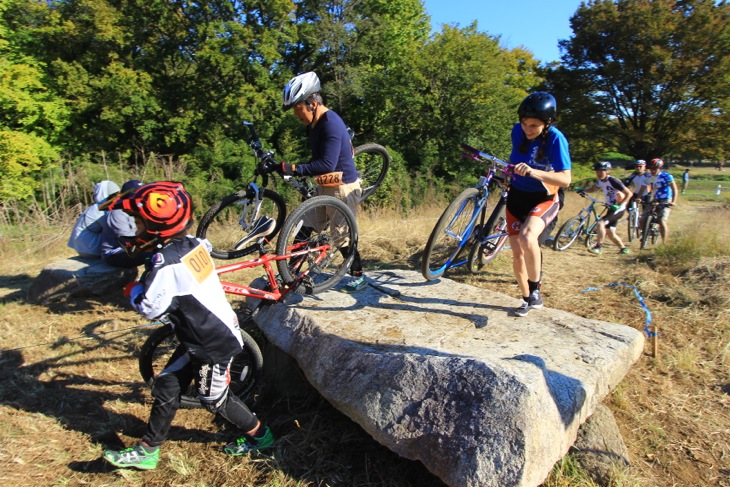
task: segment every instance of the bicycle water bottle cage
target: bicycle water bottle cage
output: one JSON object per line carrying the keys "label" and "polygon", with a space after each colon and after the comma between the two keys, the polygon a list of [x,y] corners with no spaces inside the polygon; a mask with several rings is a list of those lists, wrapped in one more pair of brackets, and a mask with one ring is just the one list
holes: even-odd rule
{"label": "bicycle water bottle cage", "polygon": [[251,242],[257,239],[263,238],[269,235],[274,231],[276,224],[275,220],[266,216],[261,216],[252,224],[250,233],[236,243],[234,247],[235,250],[239,250]]}

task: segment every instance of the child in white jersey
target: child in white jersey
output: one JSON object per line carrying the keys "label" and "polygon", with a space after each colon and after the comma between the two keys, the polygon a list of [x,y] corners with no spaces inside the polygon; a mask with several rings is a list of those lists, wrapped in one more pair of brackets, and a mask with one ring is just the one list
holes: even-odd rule
{"label": "child in white jersey", "polygon": [[603,191],[609,210],[598,223],[596,233],[596,245],[589,250],[597,254],[601,254],[603,249],[602,245],[605,237],[607,237],[616,245],[620,248],[619,254],[628,254],[629,250],[623,243],[621,239],[616,233],[616,226],[618,221],[622,218],[626,211],[626,207],[633,194],[631,190],[619,179],[610,175],[611,163],[607,161],[595,163],[594,168],[596,172],[597,179],[596,184],[581,190],[585,192],[593,192],[599,189]]}
{"label": "child in white jersey", "polygon": [[179,345],[164,368],[155,378],[152,393],[154,400],[146,431],[137,445],[121,450],[105,450],[102,458],[117,467],[150,470],[157,467],[160,446],[166,438],[180,404],[180,394],[194,381],[202,405],[211,412],[217,413],[240,429],[243,435],[224,448],[225,453],[236,456],[250,454],[273,446],[274,438],[268,426],[264,425],[229,388],[231,360],[242,350],[242,340],[237,317],[227,300],[211,258],[209,242],[186,234],[193,221],[192,199],[181,183],[163,181],[140,186],[128,193],[118,193],[99,207],[106,210],[120,209],[134,218],[137,231],[134,237],[119,240],[132,259],[144,251],[152,254],[150,265],[137,283],[133,283],[124,290],[133,308],[150,320],[165,315],[173,326]]}

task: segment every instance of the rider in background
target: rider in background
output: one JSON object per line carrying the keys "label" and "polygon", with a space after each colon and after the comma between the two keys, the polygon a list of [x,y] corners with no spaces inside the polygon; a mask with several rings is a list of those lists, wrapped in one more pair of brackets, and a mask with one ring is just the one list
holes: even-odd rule
{"label": "rider in background", "polygon": [[526,97],[521,103],[518,109],[519,122],[511,129],[512,149],[509,161],[514,164],[513,177],[507,199],[507,213],[508,232],[513,258],[513,269],[522,298],[521,305],[512,312],[518,316],[524,316],[533,308],[541,308],[543,304],[541,293],[542,258],[538,238],[546,227],[557,215],[559,208],[558,188],[570,186],[571,178],[571,161],[567,139],[553,124],[556,117],[556,101],[550,93],[536,92]]}
{"label": "rider in background", "polygon": [[[666,243],[669,235],[668,219],[671,211],[670,207],[675,206],[678,193],[678,188],[673,176],[661,170],[665,163],[659,158],[653,158],[647,165],[647,169],[650,174],[648,184],[653,195],[653,202],[666,205],[661,208],[660,215],[660,231],[662,243]],[[641,223],[642,229],[644,220],[647,217],[648,211],[642,214]]]}
{"label": "rider in background", "polygon": [[[120,209],[116,209],[107,212],[101,238],[101,243],[100,247],[102,260],[106,263],[112,266],[122,268],[133,268],[144,264],[148,261],[151,254],[147,252],[140,254],[133,258],[129,256],[120,240],[134,238],[137,230],[134,222],[134,218]],[[136,180],[126,181],[119,192],[123,194],[130,194],[143,185],[142,181]],[[120,195],[117,194],[109,196],[117,197]]]}
{"label": "rider in background", "polygon": [[67,244],[71,248],[76,250],[79,256],[89,258],[99,258],[101,254],[102,234],[106,225],[107,214],[99,208],[99,204],[105,201],[106,198],[119,191],[119,186],[114,182],[109,180],[105,180],[95,184],[93,191],[94,195],[94,202],[81,213],[74,226]]}
{"label": "rider in background", "polygon": [[582,190],[582,192],[593,192],[599,189],[603,191],[609,211],[602,219],[598,221],[596,233],[596,244],[589,250],[596,254],[602,253],[602,245],[603,241],[606,236],[616,245],[620,248],[619,254],[629,254],[629,249],[625,247],[621,239],[616,233],[616,227],[617,223],[624,215],[626,211],[626,207],[632,196],[632,191],[619,179],[610,175],[611,162],[605,161],[594,164],[597,180],[595,184]]}
{"label": "rider in background", "polygon": [[117,467],[150,470],[156,468],[160,455],[160,447],[166,438],[180,404],[181,391],[186,391],[193,380],[202,405],[212,413],[218,414],[241,430],[243,436],[224,447],[224,452],[234,456],[247,455],[274,446],[274,438],[269,427],[263,424],[238,397],[230,393],[230,366],[233,358],[241,352],[243,343],[237,317],[226,297],[209,253],[211,249],[210,243],[187,234],[193,222],[192,199],[181,183],[162,181],[141,186],[130,194],[122,193],[105,203],[107,210],[121,209],[134,218],[137,231],[135,237],[122,242],[132,258],[144,252],[152,252],[151,262],[139,282],[130,283],[124,290],[133,308],[148,319],[156,319],[166,315],[172,325],[179,344],[163,370],[155,377],[152,393],[154,399],[146,431],[137,445],[121,450],[105,450],[102,458]]}
{"label": "rider in background", "polygon": [[[318,76],[313,72],[307,72],[291,79],[283,89],[283,110],[293,109],[294,116],[305,125],[312,157],[309,163],[297,165],[283,163],[274,169],[286,175],[314,176],[317,183],[317,194],[333,196],[344,202],[356,217],[362,194],[359,176],[354,161],[354,154],[350,134],[347,127],[339,115],[324,105],[320,92],[321,86]],[[356,292],[366,287],[367,282],[363,272],[359,251],[355,248],[354,259],[349,272],[353,279],[343,287],[344,292]],[[348,247],[342,247],[343,254],[349,252]]]}
{"label": "rider in background", "polygon": [[651,196],[648,190],[648,181],[651,175],[646,170],[646,162],[640,159],[635,162],[635,170],[624,180],[624,184],[632,191],[631,205],[636,205],[641,200],[642,209],[645,210],[651,198]]}

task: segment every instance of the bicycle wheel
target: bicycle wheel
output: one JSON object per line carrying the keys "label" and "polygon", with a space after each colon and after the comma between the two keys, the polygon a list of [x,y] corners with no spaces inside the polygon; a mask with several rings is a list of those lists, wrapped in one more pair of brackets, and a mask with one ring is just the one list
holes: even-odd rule
{"label": "bicycle wheel", "polygon": [[553,241],[553,249],[557,251],[563,251],[568,249],[573,244],[580,234],[585,224],[584,220],[576,216],[569,219],[561,226]]}
{"label": "bicycle wheel", "polygon": [[586,231],[585,245],[589,249],[593,248],[597,241],[597,228],[598,222],[594,222]]}
{"label": "bicycle wheel", "polygon": [[634,210],[635,211],[629,211],[628,219],[627,223],[628,229],[628,241],[631,242],[635,239],[639,237],[638,220],[638,211]]}
{"label": "bicycle wheel", "polygon": [[470,251],[468,265],[470,272],[476,273],[485,265],[492,261],[504,246],[508,238],[507,231],[506,206],[501,200],[495,208],[486,225],[485,238],[479,238],[472,246]]}
{"label": "bicycle wheel", "polygon": [[656,222],[656,218],[652,213],[645,218],[644,227],[642,232],[640,249],[644,250],[656,244],[658,237],[659,232],[658,228],[658,222]]}
{"label": "bicycle wheel", "polygon": [[[257,384],[263,368],[263,357],[259,346],[249,334],[242,330],[243,350],[234,357],[230,369],[231,381],[229,386],[232,393],[245,401]],[[144,381],[152,388],[155,376],[163,370],[172,354],[178,346],[173,329],[169,324],[165,324],[153,332],[142,345],[138,362],[140,373]],[[192,382],[187,390],[181,394],[181,407],[188,408],[201,407],[197,392]]]}
{"label": "bicycle wheel", "polygon": [[262,198],[258,202],[254,192],[250,187],[246,189],[227,196],[210,208],[202,217],[197,229],[196,236],[200,238],[206,238],[211,242],[213,249],[211,253],[214,258],[223,259],[236,259],[258,250],[258,238],[245,242],[246,238],[260,217],[266,216],[276,221],[274,229],[266,238],[272,241],[281,228],[286,216],[286,205],[284,199],[275,192],[267,189],[259,190]]}
{"label": "bicycle wheel", "polygon": [[285,255],[297,252],[305,252],[285,260],[277,260],[277,267],[285,285],[292,285],[301,280],[301,284],[297,286],[297,292],[308,294],[315,294],[328,290],[340,281],[351,266],[358,240],[358,230],[355,216],[345,203],[338,199],[330,196],[316,196],[302,203],[285,221],[277,245],[277,255]]}
{"label": "bicycle wheel", "polygon": [[430,236],[425,248],[422,261],[422,275],[429,281],[437,279],[452,265],[470,238],[474,227],[473,223],[480,209],[477,205],[478,193],[477,188],[469,188],[460,193],[449,205],[439,219]]}
{"label": "bicycle wheel", "polygon": [[373,143],[367,143],[354,148],[355,164],[361,180],[362,192],[361,201],[363,201],[378,189],[383,182],[387,174],[391,159],[389,153],[383,146]]}

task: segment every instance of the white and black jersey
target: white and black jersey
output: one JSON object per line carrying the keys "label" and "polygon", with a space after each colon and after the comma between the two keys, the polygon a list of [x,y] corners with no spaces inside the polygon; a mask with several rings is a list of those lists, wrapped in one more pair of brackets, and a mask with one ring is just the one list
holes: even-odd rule
{"label": "white and black jersey", "polygon": [[643,196],[647,192],[645,188],[644,191],[641,191],[642,187],[646,187],[650,184],[651,174],[647,172],[640,174],[636,173],[632,173],[624,182],[627,187],[632,190],[633,194],[639,197]]}
{"label": "white and black jersey", "polygon": [[[598,180],[595,186],[602,190],[606,199],[606,203],[610,205],[619,204],[617,194],[627,189],[624,183],[619,179],[610,175],[604,180]],[[626,201],[622,201],[621,204],[625,205]]]}
{"label": "white and black jersey", "polygon": [[150,319],[154,319],[166,314],[174,327],[176,335],[182,344],[186,346],[190,355],[205,362],[221,363],[238,353],[243,346],[237,317],[226,297],[209,253],[211,249],[210,242],[189,235],[168,241],[162,249],[152,256],[152,269],[143,278],[144,292],[131,303],[141,314]]}

